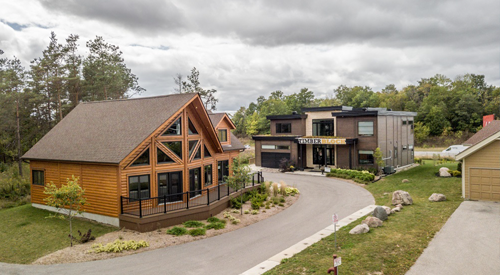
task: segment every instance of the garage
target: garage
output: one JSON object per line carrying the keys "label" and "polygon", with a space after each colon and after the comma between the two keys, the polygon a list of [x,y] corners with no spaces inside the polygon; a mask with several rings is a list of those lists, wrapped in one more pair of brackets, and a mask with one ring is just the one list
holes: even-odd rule
{"label": "garage", "polygon": [[470,168],[470,200],[476,200],[500,201],[500,169],[490,169]]}
{"label": "garage", "polygon": [[462,195],[464,199],[487,201],[500,201],[500,120],[496,120],[491,122],[464,143],[470,147],[460,153],[456,157],[457,160],[462,162]]}
{"label": "garage", "polygon": [[290,161],[290,153],[276,153],[262,152],[261,155],[261,159],[262,167],[277,168],[279,168],[279,163],[281,159],[286,158]]}

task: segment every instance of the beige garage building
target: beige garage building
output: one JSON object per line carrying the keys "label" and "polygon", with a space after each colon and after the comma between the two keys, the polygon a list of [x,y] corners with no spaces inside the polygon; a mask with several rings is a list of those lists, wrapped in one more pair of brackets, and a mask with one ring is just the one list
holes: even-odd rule
{"label": "beige garage building", "polygon": [[495,120],[481,130],[464,143],[464,145],[470,145],[470,147],[456,156],[456,160],[462,160],[462,196],[466,199],[475,200],[500,201],[500,120]]}

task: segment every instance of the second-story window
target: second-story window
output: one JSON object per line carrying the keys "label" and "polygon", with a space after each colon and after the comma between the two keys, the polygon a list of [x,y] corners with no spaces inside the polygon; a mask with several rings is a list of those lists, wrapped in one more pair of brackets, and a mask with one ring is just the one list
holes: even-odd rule
{"label": "second-story window", "polygon": [[291,133],[291,123],[277,123],[276,126],[276,133]]}
{"label": "second-story window", "polygon": [[374,125],[373,121],[366,121],[364,122],[358,122],[358,135],[361,136],[373,136],[374,134],[374,129],[373,131]]}
{"label": "second-story window", "polygon": [[222,129],[218,130],[218,133],[220,142],[227,142],[227,129]]}
{"label": "second-story window", "polygon": [[334,136],[334,120],[314,120],[312,121],[313,127],[313,133],[312,131],[313,136]]}

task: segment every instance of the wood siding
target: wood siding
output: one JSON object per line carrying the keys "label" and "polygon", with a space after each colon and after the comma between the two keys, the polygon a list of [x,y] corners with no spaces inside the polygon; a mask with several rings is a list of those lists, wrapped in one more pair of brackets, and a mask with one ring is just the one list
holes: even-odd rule
{"label": "wood siding", "polygon": [[[485,146],[471,155],[466,157],[464,160],[465,165],[463,171],[464,189],[465,199],[475,199],[500,201],[500,141],[497,140]],[[489,199],[487,193],[490,193]]]}
{"label": "wood siding", "polygon": [[[52,182],[59,187],[67,182],[67,179],[73,176],[80,178],[79,183],[82,188],[85,189],[85,197],[89,205],[86,205],[83,210],[86,212],[114,217],[118,217],[120,211],[119,206],[119,199],[117,187],[118,169],[117,165],[88,164],[80,163],[57,162],[45,161],[37,161],[33,160],[29,162],[31,170],[44,170],[45,184],[46,185]],[[44,193],[44,186],[36,185],[32,185],[31,198],[32,203],[45,204],[44,200],[47,196]]]}

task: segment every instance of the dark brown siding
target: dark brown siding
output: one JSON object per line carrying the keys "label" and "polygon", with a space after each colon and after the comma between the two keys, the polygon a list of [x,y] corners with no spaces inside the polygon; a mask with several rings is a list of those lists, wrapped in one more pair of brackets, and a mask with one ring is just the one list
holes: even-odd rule
{"label": "dark brown siding", "polygon": [[[377,147],[377,121],[376,117],[345,117],[343,118],[337,118],[336,122],[337,124],[337,136],[341,137],[350,138],[358,138],[358,141],[356,145],[352,147],[351,155],[352,159],[352,167],[356,167],[360,166],[367,167],[376,167],[376,165],[358,165],[358,150],[370,150],[374,151]],[[349,167],[349,145],[337,145],[337,155],[338,159],[337,164],[338,167],[346,168]],[[367,122],[370,121],[374,122],[374,136],[360,136],[358,132],[358,122]]]}
{"label": "dark brown siding", "polygon": [[[292,119],[288,120],[271,120],[271,135],[280,135],[284,134],[291,135],[305,135],[305,119]],[[276,133],[276,124],[278,123],[290,123],[291,125],[291,133],[281,133],[283,134]]]}

